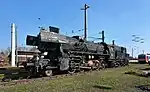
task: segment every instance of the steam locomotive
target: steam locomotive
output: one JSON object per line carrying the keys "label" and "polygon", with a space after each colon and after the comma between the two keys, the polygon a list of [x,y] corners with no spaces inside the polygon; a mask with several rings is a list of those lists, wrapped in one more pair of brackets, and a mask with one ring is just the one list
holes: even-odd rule
{"label": "steam locomotive", "polygon": [[30,72],[30,74],[36,75],[43,74],[47,76],[51,76],[56,71],[66,71],[71,74],[75,73],[77,71],[82,71],[87,69],[92,70],[98,70],[111,67],[115,67],[124,66],[128,65],[128,61],[129,53],[128,55],[125,47],[118,46],[114,44],[107,44],[104,42],[96,43],[88,41],[86,41],[82,39],[78,36],[68,37],[70,36],[63,35],[59,33],[59,28],[57,28],[51,27],[51,30],[41,29],[38,35],[36,36],[27,35],[26,39],[26,43],[27,45],[36,46],[40,52],[39,54],[34,55],[34,57],[28,60],[29,61],[24,64],[25,69]]}

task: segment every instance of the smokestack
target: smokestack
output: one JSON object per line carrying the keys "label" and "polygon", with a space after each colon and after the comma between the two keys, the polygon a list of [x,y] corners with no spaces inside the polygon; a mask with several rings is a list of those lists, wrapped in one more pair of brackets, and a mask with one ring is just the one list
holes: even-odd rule
{"label": "smokestack", "polygon": [[105,39],[104,35],[104,31],[102,31],[102,42],[104,42],[104,37]]}
{"label": "smokestack", "polygon": [[16,41],[15,36],[15,24],[13,22],[11,25],[11,66],[14,67],[15,67],[15,39]]}
{"label": "smokestack", "polygon": [[114,44],[114,39],[112,42],[113,46]]}

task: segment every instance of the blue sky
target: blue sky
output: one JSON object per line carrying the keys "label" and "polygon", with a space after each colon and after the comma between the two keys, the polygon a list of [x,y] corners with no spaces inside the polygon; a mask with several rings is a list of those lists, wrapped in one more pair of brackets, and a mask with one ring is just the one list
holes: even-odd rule
{"label": "blue sky", "polygon": [[[18,44],[21,45],[25,45],[25,41],[26,37],[27,34],[36,35],[39,31],[38,25],[39,26],[41,25],[47,27],[51,25],[51,26],[55,26],[60,28],[61,33],[65,34],[67,31],[68,35],[74,35],[70,33],[72,32],[70,31],[75,30],[83,29],[83,23],[84,25],[83,18],[83,11],[79,10],[84,6],[85,3],[89,5],[90,7],[88,10],[88,36],[93,36],[97,37],[100,35],[93,35],[103,30],[105,31],[105,35],[106,37],[105,41],[110,44],[113,39],[114,39],[116,44],[120,45],[125,46],[128,48],[128,52],[131,53],[131,49],[133,46],[137,49],[138,46],[140,53],[142,49],[144,49],[146,53],[150,52],[149,42],[150,26],[150,1],[148,0],[1,0],[0,5],[0,32],[1,36],[0,37],[1,42],[0,49],[6,48],[11,45],[10,44],[10,36],[11,32],[10,29],[10,25],[11,23],[15,23],[17,25],[18,29]],[[144,44],[134,43],[132,41],[132,34],[134,34],[144,38]],[[135,54],[137,54],[139,50],[135,50]],[[41,20],[39,21],[38,19],[40,16]],[[83,32],[79,32],[80,35]]]}

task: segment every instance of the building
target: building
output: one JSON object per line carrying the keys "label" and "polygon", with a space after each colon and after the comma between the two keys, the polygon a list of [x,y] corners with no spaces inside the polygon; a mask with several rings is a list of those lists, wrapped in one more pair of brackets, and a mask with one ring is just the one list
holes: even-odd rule
{"label": "building", "polygon": [[[24,62],[28,62],[26,61],[34,56],[32,55],[38,54],[36,53],[40,53],[40,51],[35,48],[31,48],[33,49],[29,48],[30,49],[27,48],[21,47],[23,48],[19,48],[17,51],[17,54],[16,65],[18,60],[18,64],[20,65]],[[9,56],[9,61],[11,61],[11,52]]]}
{"label": "building", "polygon": [[2,54],[0,54],[0,66],[1,68],[4,64],[4,55]]}
{"label": "building", "polygon": [[4,56],[2,55],[0,55],[0,63],[3,63],[4,61]]}
{"label": "building", "polygon": [[39,53],[38,51],[19,51],[17,52],[18,56],[17,54],[18,60],[19,63],[25,62],[29,59],[33,57],[33,55]]}

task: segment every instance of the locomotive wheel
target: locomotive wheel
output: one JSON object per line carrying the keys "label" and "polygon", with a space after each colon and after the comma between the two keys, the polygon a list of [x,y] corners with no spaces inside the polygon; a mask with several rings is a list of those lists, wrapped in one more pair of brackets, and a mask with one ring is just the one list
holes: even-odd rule
{"label": "locomotive wheel", "polygon": [[101,69],[105,69],[105,63],[101,63]]}
{"label": "locomotive wheel", "polygon": [[70,74],[74,74],[76,72],[75,63],[74,61],[70,61],[69,64],[70,68],[69,66],[68,73]]}
{"label": "locomotive wheel", "polygon": [[105,62],[102,60],[98,60],[102,62],[97,63],[99,64],[98,70],[103,69],[107,68],[106,67]]}
{"label": "locomotive wheel", "polygon": [[52,76],[53,72],[52,74],[52,70],[46,70],[45,72],[46,76],[50,76],[48,77]]}
{"label": "locomotive wheel", "polygon": [[112,61],[110,64],[110,68],[115,68],[117,65],[115,61]]}
{"label": "locomotive wheel", "polygon": [[116,66],[114,67],[119,67],[120,65],[120,63],[118,62],[116,62]]}
{"label": "locomotive wheel", "polygon": [[103,67],[102,63],[99,62],[98,64],[97,62],[95,66],[97,67],[96,70],[98,71],[103,68]]}
{"label": "locomotive wheel", "polygon": [[72,68],[71,70],[71,67],[68,71],[69,74],[74,74],[75,72],[77,70]]}
{"label": "locomotive wheel", "polygon": [[3,78],[2,81],[5,82],[9,82],[13,79],[9,78]]}
{"label": "locomotive wheel", "polygon": [[117,68],[119,64],[116,62],[114,62],[114,67]]}
{"label": "locomotive wheel", "polygon": [[96,63],[95,66],[96,66],[96,70],[100,70],[100,63]]}

